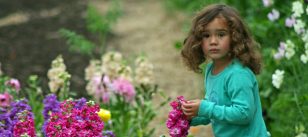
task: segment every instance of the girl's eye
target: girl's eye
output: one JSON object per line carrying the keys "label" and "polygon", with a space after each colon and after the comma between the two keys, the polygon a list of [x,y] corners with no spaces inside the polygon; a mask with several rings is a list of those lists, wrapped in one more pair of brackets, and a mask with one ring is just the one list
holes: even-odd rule
{"label": "girl's eye", "polygon": [[220,32],[216,35],[218,35],[218,37],[224,37],[226,34],[224,32]]}
{"label": "girl's eye", "polygon": [[207,34],[204,34],[202,36],[205,38],[207,38],[211,35]]}

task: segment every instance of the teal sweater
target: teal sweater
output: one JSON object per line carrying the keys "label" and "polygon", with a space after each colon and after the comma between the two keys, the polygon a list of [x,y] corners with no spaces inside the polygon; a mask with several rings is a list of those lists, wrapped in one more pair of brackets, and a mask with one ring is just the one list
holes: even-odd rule
{"label": "teal sweater", "polygon": [[192,119],[191,126],[201,125],[212,124],[213,130],[215,137],[267,137],[267,130],[263,119],[262,114],[261,104],[259,96],[258,85],[256,78],[254,74],[249,68],[245,67],[241,64],[239,60],[234,59],[223,71],[215,75],[212,74],[213,63],[209,63],[206,68],[205,81],[205,86],[206,94],[205,99],[201,100],[199,109],[198,116]]}

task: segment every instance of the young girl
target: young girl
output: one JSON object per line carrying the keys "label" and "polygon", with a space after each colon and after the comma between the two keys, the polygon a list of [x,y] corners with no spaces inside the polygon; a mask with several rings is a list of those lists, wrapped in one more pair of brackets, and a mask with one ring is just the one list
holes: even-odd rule
{"label": "young girl", "polygon": [[200,100],[191,100],[182,104],[182,109],[184,113],[188,118],[191,126],[212,124],[213,130],[216,137],[267,137],[267,130],[262,115],[261,104],[258,91],[258,84],[255,75],[260,72],[261,64],[261,59],[260,55],[257,51],[258,46],[249,33],[247,28],[236,10],[226,5],[211,5],[207,7],[194,18],[192,27],[187,38],[184,43],[184,46],[181,53],[185,63],[192,70],[196,72],[202,72],[200,65],[206,61],[207,65],[205,69],[205,87],[206,95],[204,99]]}

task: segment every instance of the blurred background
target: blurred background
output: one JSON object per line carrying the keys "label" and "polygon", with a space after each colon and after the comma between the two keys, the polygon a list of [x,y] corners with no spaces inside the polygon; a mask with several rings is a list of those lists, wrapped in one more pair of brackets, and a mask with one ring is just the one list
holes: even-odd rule
{"label": "blurred background", "polygon": [[[233,6],[238,10],[250,29],[253,36],[260,45],[260,50],[263,57],[263,69],[258,78],[263,108],[264,116],[268,130],[275,137],[307,136],[308,130],[308,81],[307,63],[308,59],[308,10],[307,1],[303,0],[260,0],[250,1],[240,0],[236,1],[228,0],[109,0],[49,0],[45,1],[33,0],[0,0],[0,57],[1,69],[4,74],[20,80],[22,88],[26,83],[29,76],[34,74],[39,76],[44,95],[49,93],[47,73],[53,61],[58,55],[62,55],[68,71],[71,75],[70,84],[70,90],[78,97],[90,97],[86,90],[85,70],[91,59],[99,59],[108,51],[120,51],[129,63],[139,55],[146,55],[154,66],[154,80],[164,94],[173,100],[178,96],[182,95],[187,99],[204,98],[203,76],[190,71],[183,64],[180,55],[182,43],[190,27],[192,19],[197,12],[205,6],[214,3],[223,3]],[[148,126],[156,129],[152,136],[168,135],[168,130],[165,123],[171,108],[168,104],[156,109],[156,115]],[[190,128],[190,135],[198,137],[213,137],[210,125]],[[158,106],[164,100],[158,95],[153,96],[153,105]]]}

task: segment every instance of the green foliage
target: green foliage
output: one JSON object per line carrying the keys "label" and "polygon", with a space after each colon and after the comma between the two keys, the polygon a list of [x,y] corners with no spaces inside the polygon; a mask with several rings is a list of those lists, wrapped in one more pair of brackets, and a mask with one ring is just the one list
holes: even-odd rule
{"label": "green foliage", "polygon": [[[24,96],[27,97],[27,98],[29,102],[28,102],[32,109],[33,114],[35,115],[34,118],[36,131],[41,131],[41,128],[43,124],[44,120],[44,118],[42,114],[43,108],[44,107],[42,101],[43,103],[43,95],[42,90],[39,85],[38,76],[34,75],[33,75],[29,77],[27,82],[27,86],[25,89]],[[41,132],[36,132],[39,133]]]}
{"label": "green foliage", "polygon": [[61,29],[59,32],[61,35],[67,39],[67,43],[69,46],[69,50],[74,52],[78,52],[84,54],[89,55],[91,56],[93,51],[95,47],[95,45],[90,41],[83,36],[75,33],[75,32],[72,31],[67,29]]}
{"label": "green foliage", "polygon": [[[108,10],[105,14],[101,14],[94,6],[88,5],[87,11],[86,22],[87,22],[86,26],[89,32],[93,33],[95,36],[96,34],[99,41],[97,42],[94,41],[92,42],[86,38],[86,37],[71,30],[66,29],[62,29],[59,31],[61,35],[67,39],[67,42],[70,47],[70,51],[71,51],[87,55],[93,57],[94,55],[94,49],[97,50],[100,55],[101,55],[105,52],[106,46],[107,37],[111,31],[113,24],[115,24],[117,20],[120,16],[121,15],[120,0],[112,0],[112,2],[109,9]],[[94,43],[98,43],[99,44],[94,44]]]}
{"label": "green foliage", "polygon": [[158,85],[140,85],[135,87],[137,92],[133,102],[136,104],[127,103],[122,96],[118,95],[114,98],[113,98],[109,104],[102,104],[102,108],[106,108],[111,111],[112,121],[112,125],[107,125],[106,129],[110,129],[118,136],[126,136],[145,137],[149,137],[153,136],[155,129],[148,126],[155,116],[157,115],[155,111],[167,103],[171,99],[165,97],[165,101],[160,104],[158,108],[154,108],[155,104],[152,103],[153,96],[158,92]]}

